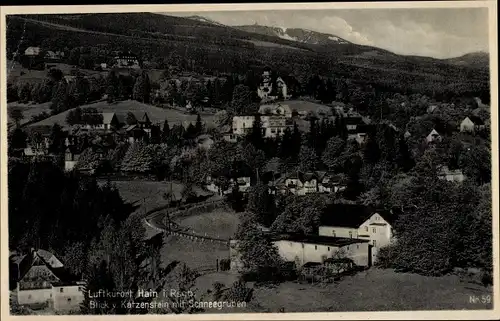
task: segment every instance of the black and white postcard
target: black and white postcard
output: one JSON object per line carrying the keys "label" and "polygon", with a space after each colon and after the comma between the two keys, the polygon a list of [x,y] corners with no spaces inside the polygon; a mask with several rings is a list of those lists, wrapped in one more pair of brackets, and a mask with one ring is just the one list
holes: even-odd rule
{"label": "black and white postcard", "polygon": [[140,319],[156,314],[170,320],[283,319],[492,319],[499,316],[497,21],[495,1],[282,4],[1,7],[1,108],[2,318],[52,318],[59,316],[95,317],[132,315]]}

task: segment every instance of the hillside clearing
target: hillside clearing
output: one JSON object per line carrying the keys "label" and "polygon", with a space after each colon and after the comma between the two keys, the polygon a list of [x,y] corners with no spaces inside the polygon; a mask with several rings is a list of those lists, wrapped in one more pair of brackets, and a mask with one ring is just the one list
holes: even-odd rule
{"label": "hillside clearing", "polygon": [[[8,111],[14,109],[19,109],[22,111],[24,118],[20,122],[21,125],[31,121],[31,118],[40,114],[43,112],[50,113],[51,109],[50,111],[51,102],[40,104],[24,104],[16,102],[8,103],[7,106]],[[8,112],[8,121],[9,123],[13,121],[10,116]]]}
{"label": "hillside clearing", "polygon": [[227,239],[232,238],[236,232],[240,221],[238,214],[225,210],[215,210],[215,211],[192,216],[180,219],[178,223],[183,227],[189,228],[189,231],[193,231],[197,234],[205,235],[206,234],[211,237]]}
{"label": "hillside clearing", "polygon": [[[162,124],[166,119],[170,125],[175,124],[182,124],[186,126],[190,123],[195,123],[198,115],[186,114],[173,109],[164,109],[150,105],[144,104],[134,100],[126,100],[112,103],[104,101],[81,106],[79,108],[94,108],[100,112],[113,112],[117,114],[126,116],[127,112],[136,112],[147,113],[150,119],[153,124]],[[51,126],[57,123],[63,126],[67,126],[66,118],[70,111],[68,110],[59,114],[58,114],[36,123],[29,125],[32,126]],[[202,121],[209,125],[213,124],[214,120],[214,116],[210,115],[202,116]]]}

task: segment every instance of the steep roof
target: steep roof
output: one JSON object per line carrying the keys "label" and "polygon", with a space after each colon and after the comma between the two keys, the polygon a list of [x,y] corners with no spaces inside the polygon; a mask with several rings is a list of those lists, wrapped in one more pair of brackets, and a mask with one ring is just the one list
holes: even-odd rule
{"label": "steep roof", "polygon": [[395,208],[387,210],[388,209],[378,209],[368,206],[353,204],[330,204],[321,217],[320,224],[324,226],[333,226],[340,227],[357,228],[375,214],[378,214],[387,222],[392,225],[400,214],[400,209]]}
{"label": "steep roof", "polygon": [[428,137],[433,135],[437,135],[440,136],[440,134],[434,129],[433,129],[428,136]]}
{"label": "steep roof", "polygon": [[115,113],[109,112],[103,112],[102,115],[103,119],[102,123],[105,124],[111,124],[113,117],[115,117]]}
{"label": "steep roof", "polygon": [[[65,268],[61,265],[56,264],[52,265],[48,262],[53,257],[58,261],[56,257],[51,253],[47,251],[43,250],[39,250],[23,256],[20,262],[18,262],[19,268],[19,276],[18,281],[22,280],[27,274],[31,269],[41,269],[45,267],[52,272],[52,273],[58,280],[58,284],[70,284],[76,282],[77,278],[73,275]],[[35,281],[35,287],[39,282]]]}
{"label": "steep roof", "polygon": [[367,243],[368,240],[349,238],[337,237],[324,236],[314,235],[307,235],[295,233],[286,233],[280,234],[271,235],[271,239],[274,241],[290,241],[320,245],[326,245],[338,247],[359,243]]}
{"label": "steep roof", "polygon": [[332,226],[357,228],[370,217],[374,214],[373,208],[362,205],[346,204],[330,204],[327,208],[321,217],[321,225]]}
{"label": "steep roof", "polygon": [[480,118],[477,116],[472,115],[465,118],[469,118],[474,124],[475,125],[484,125],[484,121]]}

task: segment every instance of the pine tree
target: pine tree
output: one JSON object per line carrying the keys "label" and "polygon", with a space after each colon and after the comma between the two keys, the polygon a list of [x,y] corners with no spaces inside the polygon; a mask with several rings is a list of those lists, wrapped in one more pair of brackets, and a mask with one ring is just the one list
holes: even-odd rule
{"label": "pine tree", "polygon": [[316,171],[318,164],[318,158],[316,152],[311,148],[305,145],[302,145],[300,149],[299,158],[299,168],[298,166],[299,171],[304,172]]}
{"label": "pine tree", "polygon": [[143,103],[149,103],[150,99],[151,86],[150,83],[149,77],[147,74],[147,72],[143,71],[141,75],[137,77],[133,88],[133,99],[134,99]]}
{"label": "pine tree", "polygon": [[197,134],[197,135],[201,135],[203,132],[203,125],[202,123],[200,114],[198,114],[197,117],[195,126],[195,130]]}
{"label": "pine tree", "polygon": [[68,109],[69,100],[68,91],[68,86],[66,81],[65,80],[61,80],[56,86],[55,92],[52,98],[52,101],[51,108],[54,112],[59,113]]}
{"label": "pine tree", "polygon": [[255,117],[250,134],[248,136],[248,141],[254,146],[258,149],[262,149],[264,142],[263,130],[260,115],[256,114]]}
{"label": "pine tree", "polygon": [[[112,293],[118,290],[113,280],[113,277],[106,261],[102,260],[98,266],[92,266],[86,274],[87,283],[85,287],[84,296],[84,300],[81,306],[81,312],[84,314],[95,314],[99,315],[108,314],[115,314],[116,310],[114,306],[120,306],[120,297],[116,298],[100,295],[94,295],[101,290],[107,293]],[[91,306],[91,302],[95,304]]]}
{"label": "pine tree", "polygon": [[162,143],[167,143],[168,139],[170,135],[170,129],[167,118],[165,119],[162,131],[162,134],[161,139]]}
{"label": "pine tree", "polygon": [[85,104],[87,102],[90,91],[90,85],[89,81],[79,74],[69,87],[69,91],[68,95],[72,98],[74,102],[77,106]]}
{"label": "pine tree", "polygon": [[106,89],[107,99],[109,103],[118,100],[119,96],[119,79],[115,72],[116,71],[110,71],[106,79]]}
{"label": "pine tree", "polygon": [[62,129],[62,127],[56,123],[56,124],[53,125],[50,137],[49,153],[54,154],[60,154],[64,152],[64,135]]}
{"label": "pine tree", "polygon": [[24,83],[19,86],[18,87],[18,92],[19,102],[24,103],[26,103],[30,101],[31,99],[31,85],[28,83]]}

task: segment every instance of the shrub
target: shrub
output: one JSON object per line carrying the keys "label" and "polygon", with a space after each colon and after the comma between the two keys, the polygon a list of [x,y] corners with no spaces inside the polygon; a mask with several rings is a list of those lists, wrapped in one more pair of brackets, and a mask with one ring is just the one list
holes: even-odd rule
{"label": "shrub", "polygon": [[228,290],[225,296],[226,300],[230,301],[243,302],[249,302],[252,298],[253,294],[253,290],[247,287],[244,281],[239,280],[239,281],[234,282],[233,284]]}
{"label": "shrub", "polygon": [[219,264],[220,266],[220,270],[223,271],[228,271],[230,268],[230,259],[221,259]]}
{"label": "shrub", "polygon": [[382,247],[378,252],[376,261],[374,263],[375,266],[382,268],[389,268],[393,267],[397,249],[394,245],[388,245],[390,246]]}

